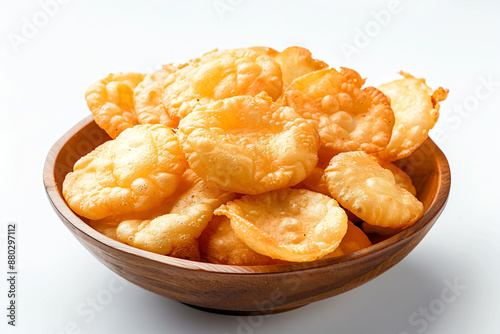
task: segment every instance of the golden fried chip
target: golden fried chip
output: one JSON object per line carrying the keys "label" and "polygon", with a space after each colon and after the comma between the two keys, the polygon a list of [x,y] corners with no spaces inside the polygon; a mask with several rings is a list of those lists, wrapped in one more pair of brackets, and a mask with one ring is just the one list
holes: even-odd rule
{"label": "golden fried chip", "polygon": [[[296,186],[293,188],[299,189],[303,188],[323,194],[331,197],[324,175],[324,170],[328,165],[329,161],[322,160],[322,157],[320,157],[317,166],[313,170],[309,176]],[[349,221],[354,222],[361,222],[362,220],[351,212],[345,208],[341,206],[345,211],[347,215]]]}
{"label": "golden fried chip", "polygon": [[251,50],[269,55],[269,56],[273,57],[279,53],[279,52],[274,49],[269,47],[256,46],[254,47],[249,47]]}
{"label": "golden fried chip", "polygon": [[[114,233],[113,235],[115,240],[126,243],[133,240],[133,236],[141,229],[151,221],[151,219],[144,218],[140,219],[126,219],[122,217],[120,218],[115,218],[115,220],[122,220],[119,224],[114,227],[114,231],[108,230],[100,230],[96,228],[98,231],[106,235],[106,233]],[[198,242],[195,238],[190,238],[174,244],[170,253],[169,256],[196,261],[200,261],[200,251]],[[161,212],[166,210],[162,208],[155,211]],[[153,217],[158,217],[159,215],[152,214]],[[106,218],[100,221],[106,221],[109,218]],[[99,221],[90,221],[93,222],[101,222]],[[148,216],[143,214],[143,217]]]}
{"label": "golden fried chip", "polygon": [[318,152],[318,162],[313,170],[306,179],[304,179],[298,186],[294,187],[298,189],[305,188],[309,190],[321,193],[328,196],[331,196],[326,185],[326,182],[324,178],[324,170],[328,165],[331,158],[325,159],[325,157],[320,155],[321,149]]}
{"label": "golden fried chip", "polygon": [[173,249],[169,256],[188,260],[197,261],[201,261],[199,245],[197,239],[189,239],[177,245]]}
{"label": "golden fried chip", "polygon": [[363,151],[341,153],[334,157],[325,171],[325,177],[330,194],[344,207],[371,225],[396,228],[409,226],[418,220],[423,215],[423,204],[408,191],[397,185],[394,176],[391,171],[383,168]]}
{"label": "golden fried chip", "polygon": [[198,240],[200,246],[200,250],[204,258],[210,262],[222,264],[243,265],[266,265],[284,263],[285,261],[275,260],[267,256],[262,255],[254,251],[237,238],[231,226],[230,220],[225,216],[214,216]]}
{"label": "golden fried chip", "polygon": [[162,69],[146,76],[142,82],[135,88],[134,95],[134,106],[138,121],[141,124],[162,124],[169,127],[176,128],[178,122],[172,120],[164,108],[162,101],[162,96],[164,83],[168,75],[178,70],[177,68],[171,65],[164,65]]}
{"label": "golden fried chip", "polygon": [[145,75],[137,73],[119,73],[117,74],[111,74],[106,78],[98,81],[91,85],[87,90],[85,96],[88,106],[94,117],[96,124],[106,131],[109,136],[114,139],[123,131],[138,124],[137,117],[134,108],[133,100],[134,90],[138,84],[142,81]]}
{"label": "golden fried chip", "polygon": [[326,255],[321,258],[322,259],[330,258],[339,257],[346,255],[339,246],[333,252]]}
{"label": "golden fried chip", "polygon": [[347,216],[334,199],[318,193],[303,189],[283,189],[259,195],[250,195],[244,196],[240,199],[231,201],[216,210],[215,215],[227,215],[231,221],[231,225],[237,237],[249,247],[258,253],[277,259],[294,262],[312,261],[334,251],[339,245],[347,230]]}
{"label": "golden fried chip", "polygon": [[326,258],[330,258],[342,256],[349,255],[372,245],[371,241],[366,234],[349,220],[348,225],[347,231],[344,237],[338,247],[331,253],[326,255],[322,259]]}
{"label": "golden fried chip", "polygon": [[247,96],[233,97],[196,108],[196,112],[192,113],[182,120],[179,125],[178,136],[191,168],[201,177],[216,184],[224,190],[247,194],[257,194],[294,185],[303,180],[312,171],[318,160],[317,153],[319,142],[315,129],[303,118],[291,108],[274,103],[267,94],[262,93],[255,97]]}
{"label": "golden fried chip", "polygon": [[407,190],[413,195],[416,196],[416,190],[414,186],[410,177],[402,170],[395,165],[389,162],[385,161],[380,158],[376,156],[370,156],[373,160],[377,162],[380,166],[391,171],[394,175],[395,181],[398,186]]}
{"label": "golden fried chip", "polygon": [[363,249],[371,246],[372,244],[367,235],[359,228],[350,221],[349,220],[348,225],[347,232],[340,244],[339,247],[345,255],[348,255]]}
{"label": "golden fried chip", "polygon": [[134,235],[148,223],[155,218],[169,213],[177,200],[190,189],[199,181],[199,177],[190,169],[187,169],[182,175],[181,179],[174,193],[158,205],[149,210],[136,213],[104,218],[107,219],[111,218],[118,222],[117,231],[117,236],[120,241],[125,243],[132,242]]}
{"label": "golden fried chip", "polygon": [[323,69],[328,67],[328,65],[322,61],[313,59],[310,51],[304,48],[293,46],[295,47],[290,47],[279,53],[274,55],[274,59],[280,64],[282,71],[284,89],[291,83],[291,82],[300,77],[311,72]]}
{"label": "golden fried chip", "polygon": [[244,95],[256,95],[261,92],[266,92],[275,100],[282,94],[282,78],[280,66],[273,58],[265,54],[248,49],[233,49],[208,53],[201,58],[199,62],[192,63],[169,76],[165,82],[163,94],[163,105],[172,119],[179,121],[193,111],[196,106],[208,104],[212,102],[230,97]]}
{"label": "golden fried chip", "polygon": [[340,73],[334,69],[324,69],[307,74],[293,81],[286,89],[283,95],[283,104],[293,108],[317,128],[321,138],[322,150],[329,151],[331,156],[341,152],[361,150],[371,153],[384,149],[389,142],[394,122],[394,117],[389,100],[382,92],[372,87],[361,88],[365,81],[358,73],[350,69],[342,68]]}
{"label": "golden fried chip", "polygon": [[313,191],[318,192],[327,196],[331,196],[330,195],[324,176],[324,169],[317,166],[316,166],[308,177],[302,181],[302,186],[307,189]]}
{"label": "golden fried chip", "polygon": [[75,163],[73,172],[67,174],[63,184],[63,195],[72,210],[84,217],[95,220],[101,219],[111,215],[117,215],[138,212],[150,209],[156,206],[175,191],[187,164],[176,137],[171,129],[162,125],[138,125],[133,128],[126,130],[115,139],[101,145]]}
{"label": "golden fried chip", "polygon": [[429,130],[433,128],[439,117],[439,102],[446,99],[448,91],[440,87],[433,93],[432,89],[425,84],[425,79],[416,78],[408,74],[402,73],[405,78],[381,85],[379,89],[391,99],[391,106],[395,115],[395,123],[391,140],[385,149],[375,154],[382,159],[388,161],[394,161],[407,157],[414,151],[427,139]]}
{"label": "golden fried chip", "polygon": [[160,209],[161,215],[154,214],[147,219],[137,219],[125,220],[118,225],[117,235],[120,240],[138,248],[165,255],[169,255],[176,249],[184,247],[194,239],[198,238],[212,217],[214,210],[222,204],[233,198],[234,194],[223,191],[213,184],[197,178],[191,186],[184,190],[184,186],[166,201]]}
{"label": "golden fried chip", "polygon": [[[303,188],[323,194],[332,197],[328,189],[324,175],[324,170],[317,166],[313,170],[311,174],[297,186],[293,188],[299,189]],[[353,222],[360,222],[363,220],[358,217],[348,210],[341,206],[345,211],[349,220]]]}
{"label": "golden fried chip", "polygon": [[93,228],[97,231],[106,236],[115,240],[119,241],[116,232],[117,227],[120,221],[115,218],[114,216],[110,216],[99,220],[90,220],[89,222],[89,226]]}
{"label": "golden fried chip", "polygon": [[401,228],[394,228],[377,226],[371,225],[366,222],[363,222],[362,226],[361,226],[363,231],[367,234],[380,234],[378,235],[389,237],[399,233],[400,232],[404,230]]}
{"label": "golden fried chip", "polygon": [[[324,168],[319,167],[320,163],[318,163],[309,176],[301,182],[301,187],[317,192],[321,193],[328,196],[331,196],[327,186],[326,181],[324,177]],[[397,185],[409,191],[412,195],[416,196],[416,190],[412,183],[411,178],[402,170],[393,164],[374,156],[369,156],[371,158],[384,168],[390,170],[393,174]],[[357,222],[362,221],[352,213],[346,209],[346,212],[350,221]]]}

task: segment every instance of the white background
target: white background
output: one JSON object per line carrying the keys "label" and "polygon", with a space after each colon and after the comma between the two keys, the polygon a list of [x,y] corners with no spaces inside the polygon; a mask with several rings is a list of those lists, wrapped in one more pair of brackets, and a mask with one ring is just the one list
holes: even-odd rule
{"label": "white background", "polygon": [[[20,333],[261,333],[498,333],[499,326],[500,224],[498,217],[498,177],[500,133],[500,19],[500,3],[496,1],[402,1],[397,12],[379,24],[373,14],[391,8],[388,1],[252,1],[248,0],[194,1],[72,1],[59,5],[56,13],[45,22],[39,1],[1,1],[0,10],[0,117],[1,243],[0,305],[1,333]],[[343,66],[352,67],[368,79],[367,84],[376,85],[396,78],[400,69],[425,78],[432,87],[442,86],[450,89],[449,99],[444,104],[433,137],[448,157],[452,171],[452,187],[447,208],[429,234],[413,252],[393,269],[371,282],[348,293],[279,315],[249,319],[205,313],[156,295],[130,284],[113,293],[111,301],[92,314],[88,301],[109,292],[109,283],[120,289],[122,282],[83,248],[57,218],[46,198],[42,181],[42,170],[47,151],[60,136],[89,113],[83,96],[87,86],[111,72],[132,71],[148,72],[167,62],[183,62],[215,48],[227,48],[254,45],[271,46],[279,50],[292,45],[307,47],[318,58],[337,68]],[[6,326],[5,236],[7,222],[18,222],[19,270],[18,327]],[[454,301],[439,309],[448,281],[462,286]],[[40,27],[23,37],[23,26],[35,19]],[[214,4],[229,4],[224,13],[215,9]],[[369,31],[368,40],[360,40],[360,31]],[[428,319],[418,313],[430,308]],[[484,85],[484,79],[496,82],[492,87]],[[341,50],[351,44],[350,55]],[[10,41],[25,38],[18,46]]]}

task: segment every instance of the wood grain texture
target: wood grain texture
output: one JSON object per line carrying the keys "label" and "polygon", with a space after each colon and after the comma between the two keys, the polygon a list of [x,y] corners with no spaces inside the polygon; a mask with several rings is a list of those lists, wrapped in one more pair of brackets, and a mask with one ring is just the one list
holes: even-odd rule
{"label": "wood grain texture", "polygon": [[373,279],[398,263],[418,244],[431,228],[443,210],[450,190],[450,172],[447,158],[429,138],[413,155],[396,163],[411,176],[417,189],[417,196],[424,204],[425,213],[419,221],[402,232],[370,247],[345,257],[325,259],[307,263],[260,266],[244,266],[222,265],[191,261],[155,254],[112,240],[89,227],[86,220],[72,212],[62,197],[62,185],[65,175],[72,170],[73,165],[79,158],[110,138],[95,123],[90,115],[66,133],[53,147],[47,157],[44,169],[44,183],[49,200],[61,220],[83,246],[113,271],[133,283],[157,294],[203,309],[216,312],[239,315],[273,313],[289,310],[351,290]]}

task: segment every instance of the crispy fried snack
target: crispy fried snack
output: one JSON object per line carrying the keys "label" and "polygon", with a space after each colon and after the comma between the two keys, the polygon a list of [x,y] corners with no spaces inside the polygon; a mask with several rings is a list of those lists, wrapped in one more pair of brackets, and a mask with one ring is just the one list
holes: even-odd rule
{"label": "crispy fried snack", "polygon": [[[303,188],[320,193],[327,196],[332,197],[328,189],[324,175],[324,169],[317,166],[313,170],[311,174],[297,186],[293,188],[299,189]],[[353,222],[361,222],[362,220],[344,207],[342,207],[345,211],[349,220]]]}
{"label": "crispy fried snack", "polygon": [[395,165],[389,162],[385,161],[380,158],[376,156],[370,156],[373,160],[377,162],[380,166],[391,171],[394,175],[395,181],[398,186],[407,190],[413,195],[416,196],[416,190],[409,175],[408,175],[402,170]]}
{"label": "crispy fried snack", "polygon": [[[330,160],[325,160],[320,156],[317,166],[313,170],[309,176],[296,186],[293,188],[299,189],[303,188],[323,194],[331,197],[324,175],[324,170],[328,165]],[[357,223],[362,221],[361,219],[345,208],[341,206],[345,211],[347,215],[349,221]]]}
{"label": "crispy fried snack", "polygon": [[395,115],[395,123],[391,140],[385,149],[375,154],[382,159],[388,161],[395,161],[409,156],[414,151],[427,139],[429,130],[433,128],[439,117],[440,102],[446,99],[449,90],[439,87],[434,93],[431,88],[427,86],[424,79],[416,78],[408,74],[400,72],[405,78],[388,83],[380,86],[379,89],[391,99],[391,106]]}
{"label": "crispy fried snack", "polygon": [[367,235],[359,228],[350,221],[349,220],[346,234],[340,243],[339,248],[343,251],[344,255],[348,255],[360,250],[371,246],[372,244]]}
{"label": "crispy fried snack", "polygon": [[[130,228],[135,225],[134,233],[140,224],[141,220],[124,220],[124,217],[111,216],[100,220],[89,220],[89,226],[90,226],[102,234],[118,241],[123,241],[118,238],[117,231],[118,225],[123,221],[125,222],[121,229]],[[177,245],[173,249],[169,256],[179,258],[196,261],[200,261],[200,251],[197,239],[189,239],[184,242]],[[135,216],[146,216],[144,212],[142,213]],[[161,209],[156,209],[157,211],[161,211]]]}
{"label": "crispy fried snack", "polygon": [[363,231],[367,234],[380,234],[378,235],[389,237],[394,235],[404,230],[401,228],[394,228],[377,226],[371,225],[365,222],[363,222],[361,226]]}
{"label": "crispy fried snack", "polygon": [[190,189],[192,189],[199,180],[199,178],[191,169],[187,169],[182,175],[181,179],[174,193],[163,201],[158,205],[149,210],[136,213],[110,217],[115,221],[117,221],[117,229],[119,225],[119,232],[117,231],[118,240],[126,243],[133,240],[134,235],[150,221],[158,217],[169,213],[177,200]]}
{"label": "crispy fried snack", "polygon": [[394,124],[394,117],[389,100],[383,93],[373,87],[368,87],[361,89],[365,81],[356,71],[343,67],[340,73],[334,69],[324,69],[307,74],[293,81],[286,89],[283,95],[283,104],[292,107],[318,129],[322,144],[321,149],[327,151],[332,156],[340,152],[362,150],[368,153],[376,152],[385,148],[389,142]]}
{"label": "crispy fried snack", "polygon": [[322,259],[338,257],[344,256],[346,255],[342,250],[339,245],[333,252],[326,255],[321,258]]}
{"label": "crispy fried snack", "polygon": [[89,222],[89,226],[93,228],[102,234],[112,239],[119,241],[116,232],[117,227],[120,221],[114,216],[110,216],[99,220],[90,220]]}
{"label": "crispy fried snack", "polygon": [[75,163],[73,172],[67,174],[63,184],[63,194],[66,201],[73,211],[84,217],[95,220],[101,219],[111,215],[129,214],[150,209],[156,206],[175,191],[187,164],[176,137],[172,130],[162,125],[138,125],[133,128],[126,130],[114,140],[109,141],[101,145]]}
{"label": "crispy fried snack", "polygon": [[188,239],[187,241],[180,243],[174,247],[172,251],[169,256],[188,260],[197,261],[201,261],[200,250],[199,245],[197,239]]}
{"label": "crispy fried snack", "polygon": [[[324,169],[329,165],[330,158],[325,159],[325,158],[319,155],[318,163],[313,170],[306,179],[304,179],[298,186],[294,187],[298,189],[305,188],[309,190],[321,193],[327,196],[331,196],[328,189],[324,176]],[[321,149],[317,152],[320,153]]]}
{"label": "crispy fried snack", "polygon": [[279,53],[279,52],[272,48],[268,47],[258,46],[254,46],[256,47],[250,47],[251,50],[269,55],[269,56],[273,57]]}
{"label": "crispy fried snack", "polygon": [[134,106],[138,121],[141,124],[162,124],[169,127],[176,128],[178,123],[170,118],[163,106],[162,97],[164,83],[169,74],[176,72],[177,68],[171,65],[164,65],[162,69],[146,76],[142,82],[135,88],[134,95]]}
{"label": "crispy fried snack", "polygon": [[239,265],[266,265],[284,263],[285,261],[275,260],[267,256],[262,255],[254,251],[237,238],[231,226],[230,220],[225,216],[214,216],[206,228],[198,239],[201,253],[206,260],[213,263]]}
{"label": "crispy fried snack", "polygon": [[330,195],[324,176],[324,169],[318,166],[316,166],[308,177],[302,181],[302,186],[307,189],[313,191],[323,194],[327,196],[331,196]]}
{"label": "crispy fried snack", "polygon": [[394,176],[391,171],[383,168],[363,151],[341,153],[334,157],[325,171],[325,177],[330,194],[344,207],[371,225],[396,228],[407,227],[416,222],[423,215],[423,204],[408,191],[397,185]]}
{"label": "crispy fried snack", "polygon": [[160,254],[168,255],[174,252],[178,254],[192,254],[194,240],[198,238],[211,219],[215,209],[233,198],[234,194],[223,191],[214,185],[203,180],[190,171],[187,176],[183,176],[183,182],[173,196],[169,197],[156,212],[152,212],[148,218],[138,218],[124,220],[119,224],[116,232],[119,240],[139,248]]}
{"label": "crispy fried snack", "polygon": [[257,52],[249,49],[233,49],[208,53],[201,58],[199,62],[192,63],[169,76],[165,82],[163,96],[163,105],[172,119],[179,121],[193,111],[196,106],[205,105],[212,102],[230,97],[244,95],[256,95],[261,92],[267,92],[273,99],[277,99],[282,93],[282,77],[280,65],[271,57],[261,52]]}
{"label": "crispy fried snack", "polygon": [[331,253],[322,258],[329,258],[342,256],[349,255],[372,245],[371,241],[366,234],[349,220],[348,225],[347,231],[344,237],[338,247]]}
{"label": "crispy fried snack", "polygon": [[[363,87],[365,80],[354,70],[343,68],[338,71],[313,58],[309,50],[295,46],[279,52],[269,47],[256,47],[211,51],[182,65],[164,65],[162,69],[148,75],[136,73],[112,74],[88,87],[85,97],[96,123],[114,139],[105,143],[78,161],[63,183],[63,196],[74,212],[89,219],[89,225],[106,236],[144,250],[183,259],[238,265],[260,265],[310,261],[351,254],[399,232],[418,221],[423,214],[423,204],[417,199],[412,180],[400,167],[407,171],[408,158],[393,165],[391,161],[407,157],[424,142],[439,116],[440,102],[446,99],[448,91],[440,87],[435,92],[422,80],[402,72],[404,78],[382,85],[379,90],[373,87]],[[420,172],[417,168],[411,174],[418,189]],[[352,223],[364,222],[361,229]]]}
{"label": "crispy fried snack", "polygon": [[318,193],[303,189],[293,189],[289,188],[270,192],[261,195],[249,196],[244,196],[240,199],[234,200],[220,207],[215,211],[215,215],[225,215],[229,217],[233,229],[237,237],[257,253],[285,261],[298,262],[312,261],[334,251],[339,245],[347,230],[347,216],[334,199]]}
{"label": "crispy fried snack", "polygon": [[142,81],[145,75],[137,73],[120,73],[116,74],[111,74],[106,78],[98,81],[91,85],[87,90],[85,96],[88,106],[94,117],[95,122],[103,129],[104,129],[111,138],[116,138],[121,132],[138,124],[137,117],[134,109],[133,98],[134,90],[138,84]]}
{"label": "crispy fried snack", "polygon": [[313,59],[310,51],[304,48],[293,46],[295,47],[290,47],[279,53],[274,55],[274,59],[280,64],[282,71],[284,88],[286,88],[291,82],[300,77],[311,72],[323,69],[328,67],[328,65],[322,61]]}
{"label": "crispy fried snack", "polygon": [[195,108],[196,112],[190,114],[180,122],[177,134],[190,166],[200,177],[215,183],[224,190],[247,194],[257,194],[277,189],[293,186],[307,177],[317,163],[317,151],[319,147],[319,139],[315,129],[303,118],[291,108],[274,103],[267,94],[262,93],[255,97],[247,96],[234,97]]}

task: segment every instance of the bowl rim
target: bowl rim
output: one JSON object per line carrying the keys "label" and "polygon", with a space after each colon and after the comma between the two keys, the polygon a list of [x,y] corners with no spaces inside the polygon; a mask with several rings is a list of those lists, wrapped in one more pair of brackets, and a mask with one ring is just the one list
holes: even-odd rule
{"label": "bowl rim", "polygon": [[71,210],[58,190],[55,178],[55,162],[67,141],[93,122],[93,116],[89,115],[75,125],[58,140],[51,148],[46,159],[43,172],[43,180],[48,198],[54,209],[70,230],[70,225],[83,234],[106,247],[112,248],[130,255],[143,258],[166,265],[183,269],[215,273],[249,275],[288,273],[310,269],[315,269],[354,261],[373,256],[381,250],[393,246],[414,235],[432,221],[433,217],[439,215],[443,210],[449,195],[451,184],[450,166],[443,152],[430,138],[427,139],[433,147],[434,151],[438,158],[438,189],[428,209],[416,223],[399,233],[371,246],[350,255],[316,260],[311,262],[253,266],[242,266],[210,263],[181,259],[154,253],[125,244],[110,238],[93,229],[75,213]]}

